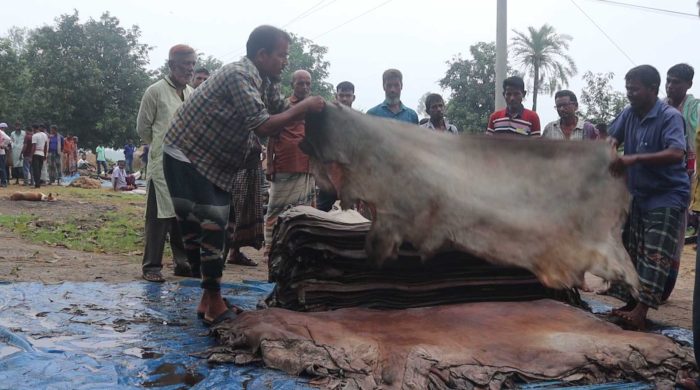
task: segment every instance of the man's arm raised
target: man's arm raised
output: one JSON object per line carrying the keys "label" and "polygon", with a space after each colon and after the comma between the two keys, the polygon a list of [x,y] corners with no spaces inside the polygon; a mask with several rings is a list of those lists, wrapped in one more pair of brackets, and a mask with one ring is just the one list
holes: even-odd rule
{"label": "man's arm raised", "polygon": [[321,96],[312,96],[303,100],[289,109],[278,114],[272,115],[264,122],[254,130],[257,135],[261,137],[267,137],[275,135],[281,131],[284,126],[288,125],[292,122],[299,119],[308,112],[320,112],[325,106],[326,102]]}

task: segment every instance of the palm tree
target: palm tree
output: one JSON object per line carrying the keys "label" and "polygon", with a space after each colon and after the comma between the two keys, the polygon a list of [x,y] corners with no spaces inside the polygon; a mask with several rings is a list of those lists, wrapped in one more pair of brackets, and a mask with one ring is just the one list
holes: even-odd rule
{"label": "palm tree", "polygon": [[558,34],[552,26],[545,24],[539,29],[528,27],[528,34],[513,30],[515,34],[511,42],[512,51],[516,60],[521,66],[533,79],[533,104],[532,109],[536,111],[538,91],[545,91],[553,95],[558,89],[568,86],[568,80],[578,72],[573,60],[567,53],[572,36],[564,34]]}

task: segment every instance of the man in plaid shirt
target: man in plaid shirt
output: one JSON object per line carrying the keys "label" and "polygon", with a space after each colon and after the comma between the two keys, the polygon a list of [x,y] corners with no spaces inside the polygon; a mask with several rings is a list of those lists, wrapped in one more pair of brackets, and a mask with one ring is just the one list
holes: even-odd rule
{"label": "man in plaid shirt", "polygon": [[252,31],[247,43],[247,55],[239,61],[226,65],[199,87],[177,111],[164,143],[164,171],[187,252],[191,262],[199,260],[201,265],[203,295],[197,309],[198,315],[208,324],[214,324],[235,316],[235,312],[227,308],[220,291],[223,263],[222,253],[231,197],[237,174],[255,148],[255,136],[266,137],[278,134],[286,126],[301,118],[308,112],[320,112],[326,104],[321,97],[310,97],[286,110],[279,92],[279,78],[287,62],[290,38],[286,32],[271,26],[261,26]]}

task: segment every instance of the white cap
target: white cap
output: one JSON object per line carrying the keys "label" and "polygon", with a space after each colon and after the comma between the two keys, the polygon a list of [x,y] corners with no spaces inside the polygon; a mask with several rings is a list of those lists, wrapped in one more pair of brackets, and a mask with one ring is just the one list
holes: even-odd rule
{"label": "white cap", "polygon": [[7,128],[8,126],[7,124],[3,122],[4,123],[0,123],[0,128]]}

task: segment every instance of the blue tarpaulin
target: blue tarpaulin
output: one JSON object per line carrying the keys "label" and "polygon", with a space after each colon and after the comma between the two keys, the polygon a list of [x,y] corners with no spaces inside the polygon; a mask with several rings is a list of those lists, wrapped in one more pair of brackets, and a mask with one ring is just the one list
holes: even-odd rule
{"label": "blue tarpaulin", "polygon": [[[136,282],[120,284],[92,283],[66,283],[55,285],[32,283],[0,284],[0,389],[117,389],[151,387],[167,389],[193,388],[198,389],[300,389],[309,388],[305,380],[258,366],[208,365],[206,360],[189,355],[204,351],[214,343],[194,312],[200,292],[198,281],[190,280],[176,284],[159,284]],[[258,300],[269,292],[273,285],[250,282],[236,285],[224,285],[222,292],[235,304],[247,309],[254,309]]]}
{"label": "blue tarpaulin", "polygon": [[[0,283],[0,389],[117,389],[151,387],[166,389],[192,388],[199,389],[301,389],[312,388],[306,380],[259,366],[209,365],[205,360],[193,355],[204,351],[215,343],[193,312],[200,294],[199,281],[187,280],[179,283],[158,284],[139,282],[117,284],[97,283],[66,283],[51,285],[36,283]],[[273,285],[259,282],[245,282],[238,284],[224,284],[222,292],[232,303],[251,311],[271,290]],[[641,383],[617,383],[604,385],[568,387],[588,390],[651,389],[649,385]],[[690,331],[674,328],[657,330],[686,344],[693,342]],[[533,390],[563,388],[565,384],[558,382],[545,382],[536,384],[524,385],[524,389]],[[595,312],[606,308],[595,302],[589,302]]]}

